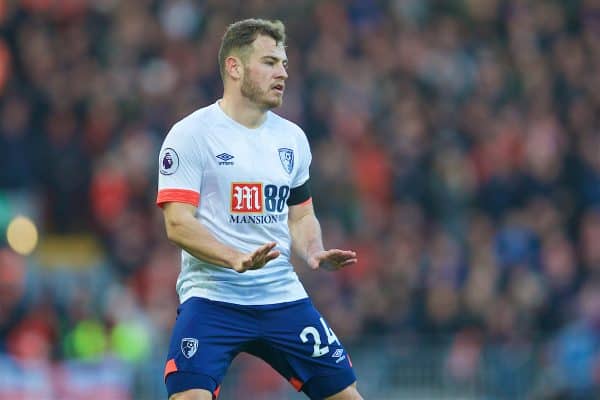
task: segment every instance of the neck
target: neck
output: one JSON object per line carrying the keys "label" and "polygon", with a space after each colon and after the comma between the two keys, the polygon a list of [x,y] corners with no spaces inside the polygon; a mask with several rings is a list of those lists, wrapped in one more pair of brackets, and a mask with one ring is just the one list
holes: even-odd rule
{"label": "neck", "polygon": [[231,118],[242,125],[252,129],[260,126],[266,119],[266,110],[259,107],[251,102],[247,99],[241,96],[236,96],[230,95],[226,92],[225,92],[222,99],[219,103],[219,105],[224,112]]}

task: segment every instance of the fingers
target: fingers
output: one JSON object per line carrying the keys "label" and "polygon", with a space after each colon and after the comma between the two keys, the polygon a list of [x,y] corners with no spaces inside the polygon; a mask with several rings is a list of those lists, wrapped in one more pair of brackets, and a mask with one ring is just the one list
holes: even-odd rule
{"label": "fingers", "polygon": [[341,263],[340,264],[340,268],[343,267],[348,266],[354,264],[358,262],[358,260],[357,258],[353,258],[348,260],[347,260]]}
{"label": "fingers", "polygon": [[[318,268],[324,269],[329,271],[333,271],[338,270],[351,265],[357,263],[358,259],[357,258],[353,258],[348,260],[339,262],[335,262],[327,260],[322,261],[319,265]],[[317,268],[312,268],[315,269]]]}
{"label": "fingers", "polygon": [[269,242],[271,243],[267,243],[261,246],[254,251],[253,255],[266,254],[270,252],[274,247],[275,249],[276,243],[274,242]]}
{"label": "fingers", "polygon": [[352,251],[340,250],[336,249],[332,249],[325,252],[323,259],[326,259],[330,261],[335,263],[342,264],[352,260],[356,263],[357,257],[356,252]]}
{"label": "fingers", "polygon": [[278,257],[281,253],[277,250],[273,250],[276,245],[275,241],[264,245],[255,250],[251,257],[253,264],[256,268],[253,269],[260,268],[269,261],[270,261]]}
{"label": "fingers", "polygon": [[270,252],[259,258],[256,258],[252,263],[247,269],[250,270],[254,270],[259,269],[263,267],[270,261],[280,256],[280,251],[276,250]]}
{"label": "fingers", "polygon": [[[357,252],[349,250],[332,249],[320,252],[309,261],[309,266],[313,269],[321,268],[328,270],[336,270],[358,263]],[[236,269],[236,271],[242,273],[248,270],[256,270],[262,268],[269,262],[277,258],[281,254],[279,250],[273,250],[276,246],[276,242],[270,242],[259,247],[252,253],[248,254],[246,258],[242,261],[241,267]]]}
{"label": "fingers", "polygon": [[276,259],[281,254],[280,251],[276,250],[269,252],[265,257],[265,264],[270,261]]}
{"label": "fingers", "polygon": [[[336,270],[358,263],[357,253],[353,251],[347,250],[332,249],[324,252],[319,258],[318,267],[328,270]],[[310,266],[314,269],[316,267]]]}
{"label": "fingers", "polygon": [[347,250],[334,249],[330,249],[323,252],[323,253],[320,258],[325,258],[331,260],[344,260],[353,258],[357,258],[357,254],[355,251]]}
{"label": "fingers", "polygon": [[253,253],[249,254],[247,258],[242,262],[242,268],[236,271],[242,273],[248,270],[254,270],[259,269],[263,267],[269,262],[280,256],[280,250],[273,250],[277,244],[274,242],[270,242],[257,248]]}

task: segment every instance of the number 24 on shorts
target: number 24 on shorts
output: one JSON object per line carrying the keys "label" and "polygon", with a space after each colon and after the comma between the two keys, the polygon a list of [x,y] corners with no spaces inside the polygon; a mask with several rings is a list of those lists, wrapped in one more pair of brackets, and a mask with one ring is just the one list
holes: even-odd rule
{"label": "number 24 on shorts", "polygon": [[[311,336],[314,342],[312,357],[320,357],[328,353],[329,353],[329,346],[327,345],[321,347],[322,343],[320,333],[315,327],[311,326],[306,326],[302,331],[299,336],[303,344],[309,342],[309,336]],[[328,327],[324,319],[321,316],[320,321],[323,328],[327,337],[327,341],[329,345],[333,344],[335,342],[338,346],[342,346],[341,345],[338,339],[332,330]]]}

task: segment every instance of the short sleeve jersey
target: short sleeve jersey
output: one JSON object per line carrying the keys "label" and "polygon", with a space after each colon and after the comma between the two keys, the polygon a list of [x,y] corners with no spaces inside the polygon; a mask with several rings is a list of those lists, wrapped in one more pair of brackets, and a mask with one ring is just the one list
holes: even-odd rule
{"label": "short sleeve jersey", "polygon": [[268,242],[276,242],[281,255],[260,269],[238,273],[233,270],[206,262],[182,250],[182,267],[177,282],[177,292],[182,303],[193,296],[232,303],[249,305],[281,303],[305,298],[307,295],[290,262],[291,240],[287,224],[288,210],[287,200],[292,189],[301,186],[308,180],[311,155],[307,139],[303,131],[295,124],[270,112],[260,128],[250,129],[228,117],[217,102],[189,115],[176,123],[165,138],[159,157],[158,206],[168,202],[181,202],[197,206],[196,218],[221,242],[243,252],[250,252]]}

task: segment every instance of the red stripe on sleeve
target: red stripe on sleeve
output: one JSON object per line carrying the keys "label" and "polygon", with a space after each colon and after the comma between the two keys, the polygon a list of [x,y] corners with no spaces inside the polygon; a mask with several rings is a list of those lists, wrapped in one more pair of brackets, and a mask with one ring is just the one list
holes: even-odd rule
{"label": "red stripe on sleeve", "polygon": [[165,380],[168,374],[179,371],[176,365],[174,359],[169,359],[171,360],[168,360],[165,366],[164,374],[164,378]]}
{"label": "red stripe on sleeve", "polygon": [[217,387],[213,393],[213,398],[216,399],[218,398],[221,388],[220,384],[218,387],[217,385]]}
{"label": "red stripe on sleeve", "polygon": [[309,198],[303,202],[296,205],[306,205],[312,203],[312,197]]}
{"label": "red stripe on sleeve", "polygon": [[185,203],[193,205],[197,207],[199,204],[200,198],[200,194],[192,190],[180,189],[164,189],[159,191],[157,198],[156,203],[159,207],[163,204],[167,202],[178,202]]}
{"label": "red stripe on sleeve", "polygon": [[292,376],[289,380],[290,384],[293,386],[296,391],[300,391],[304,383],[297,378],[293,377]]}

